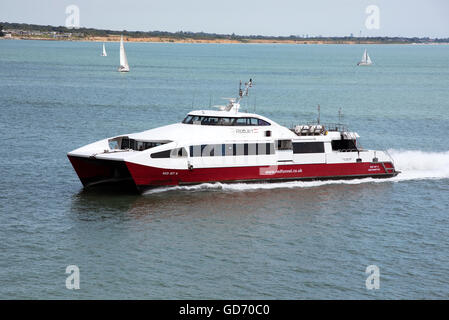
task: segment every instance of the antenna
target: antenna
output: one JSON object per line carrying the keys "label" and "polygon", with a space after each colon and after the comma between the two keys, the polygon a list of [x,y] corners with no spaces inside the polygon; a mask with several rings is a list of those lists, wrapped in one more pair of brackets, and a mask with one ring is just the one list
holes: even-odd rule
{"label": "antenna", "polygon": [[239,86],[239,94],[238,98],[232,99],[227,99],[229,100],[229,104],[226,106],[225,110],[229,111],[233,109],[234,108],[237,113],[240,106],[240,102],[243,97],[248,95],[249,88],[252,87],[252,79],[250,79],[249,82],[245,82],[245,87],[243,91],[242,88],[242,81],[240,81]]}
{"label": "antenna", "polygon": [[318,114],[317,123],[320,124],[320,106],[318,103]]}
{"label": "antenna", "polygon": [[341,124],[342,110],[340,106],[338,113],[338,117],[340,125]]}

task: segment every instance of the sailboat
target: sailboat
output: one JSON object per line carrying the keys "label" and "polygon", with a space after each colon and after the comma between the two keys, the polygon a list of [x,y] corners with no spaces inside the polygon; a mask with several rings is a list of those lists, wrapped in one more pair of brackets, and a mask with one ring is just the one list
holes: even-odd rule
{"label": "sailboat", "polygon": [[367,66],[372,64],[372,62],[368,54],[366,48],[362,57],[362,60],[356,64],[359,66]]}
{"label": "sailboat", "polygon": [[105,50],[105,45],[103,42],[102,56],[107,56],[106,49]]}
{"label": "sailboat", "polygon": [[118,69],[119,72],[129,72],[129,67],[125,51],[123,41],[123,35],[121,35],[120,44],[120,65]]}

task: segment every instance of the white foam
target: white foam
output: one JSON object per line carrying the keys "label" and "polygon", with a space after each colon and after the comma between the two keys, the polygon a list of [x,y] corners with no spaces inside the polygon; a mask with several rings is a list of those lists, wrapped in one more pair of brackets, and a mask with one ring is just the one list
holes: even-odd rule
{"label": "white foam", "polygon": [[393,179],[401,182],[401,180],[430,179],[438,179],[449,178],[449,151],[443,152],[425,152],[417,150],[398,150],[392,149],[388,151],[393,158],[396,169],[403,172]]}
{"label": "white foam", "polygon": [[382,179],[366,178],[362,179],[344,180],[310,181],[297,181],[266,183],[234,183],[230,184],[218,183],[206,183],[190,186],[185,186],[163,187],[150,190],[144,194],[151,194],[169,191],[183,190],[188,191],[213,190],[236,191],[243,191],[263,189],[294,188],[307,188],[333,184],[347,184],[351,185],[365,183],[374,183],[395,182],[411,180],[430,179],[442,179],[449,178],[449,151],[445,152],[425,152],[417,150],[400,150],[390,149],[388,151],[394,161],[395,166],[397,170],[402,171],[399,175],[393,178]]}

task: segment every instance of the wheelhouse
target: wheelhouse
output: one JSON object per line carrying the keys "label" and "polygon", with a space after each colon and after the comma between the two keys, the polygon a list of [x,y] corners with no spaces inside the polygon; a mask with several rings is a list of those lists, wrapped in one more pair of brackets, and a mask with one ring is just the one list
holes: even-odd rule
{"label": "wheelhouse", "polygon": [[185,124],[204,125],[231,126],[270,126],[271,124],[267,121],[258,118],[252,117],[229,117],[213,116],[203,115],[205,116],[197,115],[192,115],[190,114],[181,122]]}

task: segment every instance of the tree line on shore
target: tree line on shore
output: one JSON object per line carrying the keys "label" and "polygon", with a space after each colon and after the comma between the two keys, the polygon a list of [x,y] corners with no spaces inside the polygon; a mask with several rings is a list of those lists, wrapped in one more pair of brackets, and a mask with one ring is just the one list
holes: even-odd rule
{"label": "tree line on shore", "polygon": [[347,42],[368,41],[374,43],[449,43],[449,38],[436,39],[412,37],[355,37],[351,36],[337,37],[308,36],[304,35],[276,36],[248,35],[223,34],[200,32],[180,31],[176,32],[160,31],[129,31],[125,30],[121,31],[89,28],[81,28],[73,29],[62,26],[38,25],[33,24],[17,23],[0,22],[0,36],[4,36],[2,30],[11,30],[36,31],[45,32],[68,33],[74,32],[81,33],[86,37],[100,37],[117,36],[122,34],[126,37],[135,38],[149,38],[153,37],[164,38],[169,38],[177,40],[187,39],[204,40],[232,40],[245,42],[247,40],[294,41],[312,41]]}

